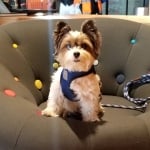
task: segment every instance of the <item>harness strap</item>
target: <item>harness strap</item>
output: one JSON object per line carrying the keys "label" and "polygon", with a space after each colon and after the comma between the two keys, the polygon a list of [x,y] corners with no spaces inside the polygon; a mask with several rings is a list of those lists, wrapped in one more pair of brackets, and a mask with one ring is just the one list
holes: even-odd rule
{"label": "harness strap", "polygon": [[123,94],[126,99],[131,102],[137,105],[138,106],[129,106],[121,105],[105,104],[101,104],[105,107],[110,107],[119,108],[128,109],[137,110],[143,112],[145,111],[148,104],[148,102],[150,99],[150,97],[144,98],[136,98],[130,97],[130,92],[134,89],[145,84],[146,84],[150,83],[150,74],[144,74],[146,75],[142,75],[140,78],[133,80],[132,80],[126,83],[126,84],[123,89]]}
{"label": "harness strap", "polygon": [[86,72],[80,71],[82,72],[73,72],[66,69],[63,69],[61,74],[60,83],[62,90],[63,93],[65,97],[69,100],[73,102],[79,101],[76,97],[77,95],[75,93],[70,87],[71,82],[75,79],[81,77],[88,75],[92,73],[96,74],[94,73],[96,73],[94,66],[92,66],[90,70]]}

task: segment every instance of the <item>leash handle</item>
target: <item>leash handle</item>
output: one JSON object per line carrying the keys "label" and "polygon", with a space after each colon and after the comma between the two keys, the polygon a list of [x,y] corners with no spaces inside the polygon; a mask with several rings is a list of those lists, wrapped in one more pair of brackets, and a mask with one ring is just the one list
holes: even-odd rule
{"label": "leash handle", "polygon": [[143,75],[140,77],[134,80],[130,80],[132,81],[127,82],[123,89],[123,94],[126,99],[131,102],[137,105],[138,106],[130,106],[109,104],[102,104],[102,106],[106,107],[121,108],[126,109],[137,110],[142,112],[146,112],[145,111],[148,105],[148,101],[150,100],[150,97],[144,98],[134,98],[130,96],[130,92],[134,89],[145,84],[146,84],[150,83],[150,74],[146,74],[144,75]]}
{"label": "leash handle", "polygon": [[123,93],[125,98],[130,101],[138,105],[144,105],[144,103],[148,101],[150,98],[150,97],[144,98],[134,98],[130,97],[130,92],[134,89],[145,84],[146,84],[150,83],[150,74],[144,74],[146,75],[142,75],[141,77],[134,80],[132,80],[126,83],[126,84],[123,89]]}

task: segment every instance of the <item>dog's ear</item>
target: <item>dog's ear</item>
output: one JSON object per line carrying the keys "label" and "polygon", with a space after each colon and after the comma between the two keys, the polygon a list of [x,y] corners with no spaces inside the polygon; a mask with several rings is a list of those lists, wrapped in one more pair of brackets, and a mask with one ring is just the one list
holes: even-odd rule
{"label": "dog's ear", "polygon": [[57,55],[61,42],[63,39],[64,35],[68,33],[71,29],[71,28],[67,23],[60,21],[62,22],[58,22],[56,25],[56,30],[54,32],[55,48],[55,54]]}
{"label": "dog's ear", "polygon": [[87,35],[91,41],[93,45],[94,49],[93,50],[94,57],[96,58],[98,57],[102,42],[101,36],[100,33],[97,28],[93,20],[87,20],[84,22],[83,23],[81,27],[81,31]]}

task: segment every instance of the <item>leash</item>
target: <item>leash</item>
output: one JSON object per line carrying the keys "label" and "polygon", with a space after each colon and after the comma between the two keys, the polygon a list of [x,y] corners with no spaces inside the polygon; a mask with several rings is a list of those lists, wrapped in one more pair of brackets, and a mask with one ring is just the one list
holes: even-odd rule
{"label": "leash", "polygon": [[137,105],[138,106],[127,106],[123,105],[109,104],[102,104],[103,107],[107,107],[120,108],[126,109],[137,110],[142,112],[146,112],[145,111],[148,105],[148,101],[150,100],[150,97],[144,98],[134,98],[130,96],[130,92],[134,89],[145,84],[146,84],[150,83],[150,74],[147,74],[143,75],[140,77],[134,80],[132,80],[126,83],[126,84],[123,89],[123,94],[126,99],[131,102]]}

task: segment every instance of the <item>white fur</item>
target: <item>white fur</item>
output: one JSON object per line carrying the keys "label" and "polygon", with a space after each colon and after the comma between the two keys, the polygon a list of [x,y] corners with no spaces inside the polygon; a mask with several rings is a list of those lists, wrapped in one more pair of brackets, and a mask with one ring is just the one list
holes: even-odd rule
{"label": "white fur", "polygon": [[79,36],[80,36],[81,33],[78,31],[71,31],[69,32],[72,37],[77,38]]}

